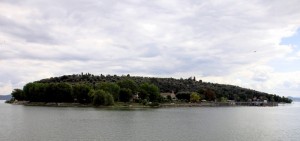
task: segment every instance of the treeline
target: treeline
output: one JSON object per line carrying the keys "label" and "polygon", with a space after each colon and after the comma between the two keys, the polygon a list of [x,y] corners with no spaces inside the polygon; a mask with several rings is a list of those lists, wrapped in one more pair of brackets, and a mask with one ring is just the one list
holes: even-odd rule
{"label": "treeline", "polygon": [[[127,101],[131,99],[133,95],[138,94],[140,100],[155,101],[167,101],[161,97],[159,93],[169,93],[174,92],[179,100],[184,101],[191,101],[191,95],[194,91],[198,94],[201,100],[214,101],[223,101],[232,100],[241,102],[252,101],[260,101],[267,100],[271,102],[279,102],[292,103],[291,99],[273,94],[266,93],[231,85],[226,85],[206,82],[202,82],[202,79],[197,81],[195,77],[191,77],[186,79],[144,77],[125,75],[121,76],[113,75],[93,75],[88,73],[82,74],[66,75],[59,77],[55,77],[44,79],[28,84],[23,88],[25,97],[31,101],[36,101],[36,99],[43,99],[41,101],[51,100],[53,102],[60,102],[59,98],[65,101],[71,101],[75,99],[76,102],[93,102],[96,91],[101,90],[108,93],[112,96],[114,101]],[[27,87],[32,87],[29,85],[36,85],[34,89],[29,92]],[[61,94],[62,87],[67,94]],[[60,98],[61,95],[65,95],[64,98]],[[37,91],[44,91],[45,92],[34,92]],[[36,97],[44,97],[42,98],[34,98]],[[51,99],[58,99],[55,101]],[[38,88],[43,87],[45,88]]]}
{"label": "treeline", "polygon": [[116,101],[125,102],[133,101],[140,102],[162,102],[164,98],[160,97],[159,88],[153,84],[145,83],[139,85],[134,81],[129,79],[125,79],[117,82],[101,82],[93,84],[89,83],[79,83],[57,82],[51,82],[47,83],[35,82],[26,84],[23,88],[23,90],[19,89],[13,89],[12,96],[17,100],[24,100],[32,102],[53,102],[57,103],[62,102],[76,102],[84,104],[88,104],[91,103],[96,106],[103,105],[113,105]]}

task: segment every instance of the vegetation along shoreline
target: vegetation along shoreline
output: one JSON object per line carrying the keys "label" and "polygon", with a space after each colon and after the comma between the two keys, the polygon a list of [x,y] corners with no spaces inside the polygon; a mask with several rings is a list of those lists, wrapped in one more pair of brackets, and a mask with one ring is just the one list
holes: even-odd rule
{"label": "vegetation along shoreline", "polygon": [[291,99],[273,94],[266,93],[231,85],[218,84],[214,83],[204,82],[193,77],[185,79],[165,78],[145,77],[125,75],[120,76],[114,75],[93,75],[88,73],[82,74],[67,75],[49,78],[33,82],[28,83],[21,89],[14,89],[12,93],[12,99],[6,102],[16,104],[20,104],[32,106],[41,106],[94,107],[190,107],[213,106],[276,106],[280,103],[292,103]]}

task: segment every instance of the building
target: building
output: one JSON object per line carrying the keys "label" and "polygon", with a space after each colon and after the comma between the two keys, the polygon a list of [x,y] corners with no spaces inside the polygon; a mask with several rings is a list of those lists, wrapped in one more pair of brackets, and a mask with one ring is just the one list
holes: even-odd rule
{"label": "building", "polygon": [[171,93],[160,93],[161,96],[165,98],[169,98],[167,97],[170,96],[172,100],[177,100],[176,96],[173,90]]}

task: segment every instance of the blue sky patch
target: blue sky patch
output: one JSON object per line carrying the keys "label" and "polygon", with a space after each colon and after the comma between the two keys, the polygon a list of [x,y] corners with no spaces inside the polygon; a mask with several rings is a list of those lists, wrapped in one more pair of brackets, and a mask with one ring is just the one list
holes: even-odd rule
{"label": "blue sky patch", "polygon": [[297,45],[295,46],[300,47],[300,29],[297,30],[297,31],[293,36],[285,38],[282,39],[280,44],[285,45]]}

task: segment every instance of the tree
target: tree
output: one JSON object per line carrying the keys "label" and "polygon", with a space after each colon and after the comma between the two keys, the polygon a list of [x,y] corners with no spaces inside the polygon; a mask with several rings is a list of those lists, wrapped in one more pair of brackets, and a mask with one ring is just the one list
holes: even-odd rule
{"label": "tree", "polygon": [[45,98],[45,94],[46,90],[45,92],[46,85],[42,83],[29,83],[25,85],[23,89],[25,98],[25,100],[28,100],[34,102],[42,102],[46,100]]}
{"label": "tree", "polygon": [[190,96],[190,102],[195,102],[193,103],[199,102],[200,98],[200,95],[196,92],[192,92]]}
{"label": "tree", "polygon": [[30,90],[32,86],[33,83],[26,83],[28,84],[24,85],[23,89],[24,95],[25,100],[29,100],[30,94]]}
{"label": "tree", "polygon": [[138,93],[140,99],[143,100],[147,100],[148,102],[149,98],[149,94],[146,90],[142,89],[140,89],[139,91],[139,95]]}
{"label": "tree", "polygon": [[228,99],[225,97],[220,97],[219,100],[219,102],[227,102]]}
{"label": "tree", "polygon": [[11,94],[13,98],[15,98],[17,100],[24,100],[25,98],[23,91],[24,90],[18,89],[14,89]]}
{"label": "tree", "polygon": [[119,100],[120,86],[115,83],[109,82],[104,82],[96,84],[96,89],[99,90],[101,89],[107,92],[108,92],[113,95],[114,100],[117,101]]}
{"label": "tree", "polygon": [[57,95],[56,90],[57,92],[57,83],[48,83],[46,84],[45,93],[45,102],[54,102],[58,101],[56,99]]}
{"label": "tree", "polygon": [[73,98],[77,100],[80,103],[90,103],[91,100],[89,95],[87,94],[90,92],[91,88],[89,85],[83,84],[76,84],[72,86],[72,90]]}
{"label": "tree", "polygon": [[204,94],[205,90],[202,88],[201,87],[198,91],[198,93],[201,94],[199,95]]}
{"label": "tree", "polygon": [[135,81],[134,81],[130,79],[125,79],[123,80],[117,82],[117,83],[120,87],[121,88],[130,89],[131,90],[133,94],[137,94],[136,93],[138,89],[138,86]]}
{"label": "tree", "polygon": [[92,101],[94,97],[95,91],[94,89],[91,89],[88,94],[88,95],[91,100]]}
{"label": "tree", "polygon": [[129,102],[130,101],[132,97],[132,93],[131,89],[125,88],[121,88],[120,93],[119,100],[123,102]]}
{"label": "tree", "polygon": [[70,84],[64,83],[38,83],[34,82],[36,83],[29,83],[25,85],[23,89],[24,91],[24,95],[26,100],[28,100],[32,102],[71,102],[73,101],[72,94],[72,88]]}
{"label": "tree", "polygon": [[102,105],[106,106],[113,105],[114,103],[112,95],[107,92],[106,92],[102,90],[98,90],[96,91],[95,91],[93,95],[94,95],[93,98],[93,105],[98,106]]}
{"label": "tree", "polygon": [[204,93],[206,100],[210,101],[214,101],[216,99],[216,95],[214,91],[210,89],[207,89]]}
{"label": "tree", "polygon": [[56,89],[56,97],[55,101],[58,102],[73,102],[74,98],[73,100],[72,93],[72,86],[70,84],[66,83],[58,83]]}
{"label": "tree", "polygon": [[105,105],[109,106],[114,104],[114,100],[113,96],[109,93],[107,91],[107,94],[105,100],[106,100]]}
{"label": "tree", "polygon": [[191,93],[189,92],[178,92],[176,95],[177,99],[185,101],[189,101],[190,99],[190,97]]}
{"label": "tree", "polygon": [[140,85],[140,94],[139,94],[142,99],[146,99],[152,102],[156,102],[159,101],[160,95],[159,89],[156,85],[147,83],[144,83]]}

